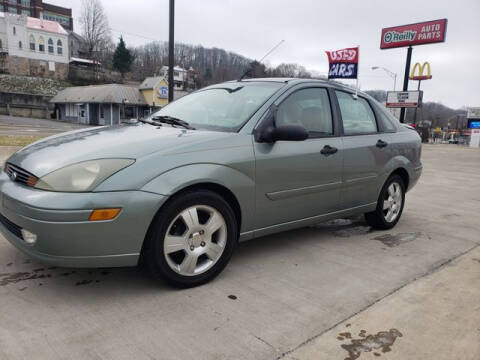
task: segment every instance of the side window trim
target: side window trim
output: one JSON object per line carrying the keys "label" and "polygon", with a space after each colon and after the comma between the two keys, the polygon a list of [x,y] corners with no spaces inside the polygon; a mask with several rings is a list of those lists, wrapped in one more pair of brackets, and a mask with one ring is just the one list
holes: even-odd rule
{"label": "side window trim", "polygon": [[339,137],[340,135],[337,122],[337,117],[336,108],[334,112],[334,105],[330,87],[324,86],[316,86],[312,84],[308,84],[310,85],[299,87],[300,88],[295,88],[288,92],[280,96],[281,101],[276,102],[277,108],[291,96],[296,93],[303,90],[312,89],[325,89],[328,99],[328,103],[330,107],[330,111],[332,123],[332,134],[326,135],[315,135],[311,133],[313,132],[308,131],[309,135],[308,140],[312,139],[325,138]]}
{"label": "side window trim", "polygon": [[386,120],[382,120],[381,117],[386,117],[388,116],[382,114],[382,109],[379,108],[379,105],[370,102],[370,104],[373,109],[375,115],[377,119],[377,124],[379,131],[377,132],[382,133],[396,133],[397,131],[395,124],[392,124],[394,128],[393,130],[389,130],[385,128],[383,122],[386,121],[391,121],[387,118]]}
{"label": "side window trim", "polygon": [[339,122],[341,125],[341,136],[345,137],[356,136],[371,135],[375,135],[381,133],[379,123],[378,116],[376,112],[376,110],[368,100],[368,99],[363,96],[359,96],[357,97],[362,99],[367,103],[371,110],[373,114],[377,131],[375,132],[366,133],[358,134],[345,134],[343,126],[343,120],[339,102],[337,96],[336,97],[336,92],[342,92],[350,95],[353,96],[354,94],[350,92],[343,89],[333,89],[334,95],[335,95],[336,105],[338,109],[338,116]]}

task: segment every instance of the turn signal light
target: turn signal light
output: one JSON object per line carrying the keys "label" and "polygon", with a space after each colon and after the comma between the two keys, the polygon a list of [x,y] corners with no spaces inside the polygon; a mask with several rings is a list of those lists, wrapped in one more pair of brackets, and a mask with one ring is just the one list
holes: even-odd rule
{"label": "turn signal light", "polygon": [[121,209],[119,208],[109,208],[107,209],[97,209],[93,210],[89,218],[90,221],[100,221],[111,220],[113,219],[120,213]]}

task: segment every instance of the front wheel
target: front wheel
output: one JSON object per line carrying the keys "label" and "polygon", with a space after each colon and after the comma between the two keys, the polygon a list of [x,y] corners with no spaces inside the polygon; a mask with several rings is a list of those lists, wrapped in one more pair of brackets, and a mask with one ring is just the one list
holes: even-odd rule
{"label": "front wheel", "polygon": [[392,175],[386,182],[383,187],[378,198],[377,207],[375,211],[365,214],[365,219],[369,225],[376,229],[385,230],[393,228],[399,220],[403,211],[405,199],[405,186],[402,178],[397,175]]}
{"label": "front wheel", "polygon": [[193,287],[207,282],[219,274],[228,263],[237,242],[237,223],[234,212],[226,201],[216,193],[206,190],[197,190],[179,195],[166,204],[156,216],[150,228],[142,254],[146,264],[152,274],[165,280],[170,284],[176,287]]}

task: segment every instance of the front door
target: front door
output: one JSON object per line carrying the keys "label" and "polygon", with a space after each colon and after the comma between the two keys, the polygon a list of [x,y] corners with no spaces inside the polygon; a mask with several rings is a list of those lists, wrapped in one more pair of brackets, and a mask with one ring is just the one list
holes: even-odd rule
{"label": "front door", "polygon": [[264,143],[254,143],[256,162],[256,228],[259,229],[323,214],[339,210],[340,192],[342,177],[342,167],[343,147],[341,138],[337,136],[332,115],[330,98],[327,89],[319,87],[309,87],[290,91],[281,97],[277,103],[278,107],[276,118],[276,125],[283,125],[294,124],[304,126],[309,133],[309,139],[302,141],[278,141],[272,144]]}

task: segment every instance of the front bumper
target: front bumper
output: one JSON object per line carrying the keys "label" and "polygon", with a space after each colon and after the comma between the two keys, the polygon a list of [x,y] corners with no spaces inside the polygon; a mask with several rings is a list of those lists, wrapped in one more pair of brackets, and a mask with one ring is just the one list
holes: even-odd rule
{"label": "front bumper", "polygon": [[[28,245],[11,227],[0,222],[0,231],[9,242],[31,257],[42,262],[58,266],[73,267],[100,267],[133,266],[137,264],[147,230],[155,214],[167,197],[143,191],[130,191],[79,193],[59,193],[33,189],[11,181],[5,173],[0,173],[0,214],[10,222],[37,235],[37,242],[33,245]],[[118,207],[122,209],[120,213],[115,219],[108,221],[87,221],[92,209]]]}

